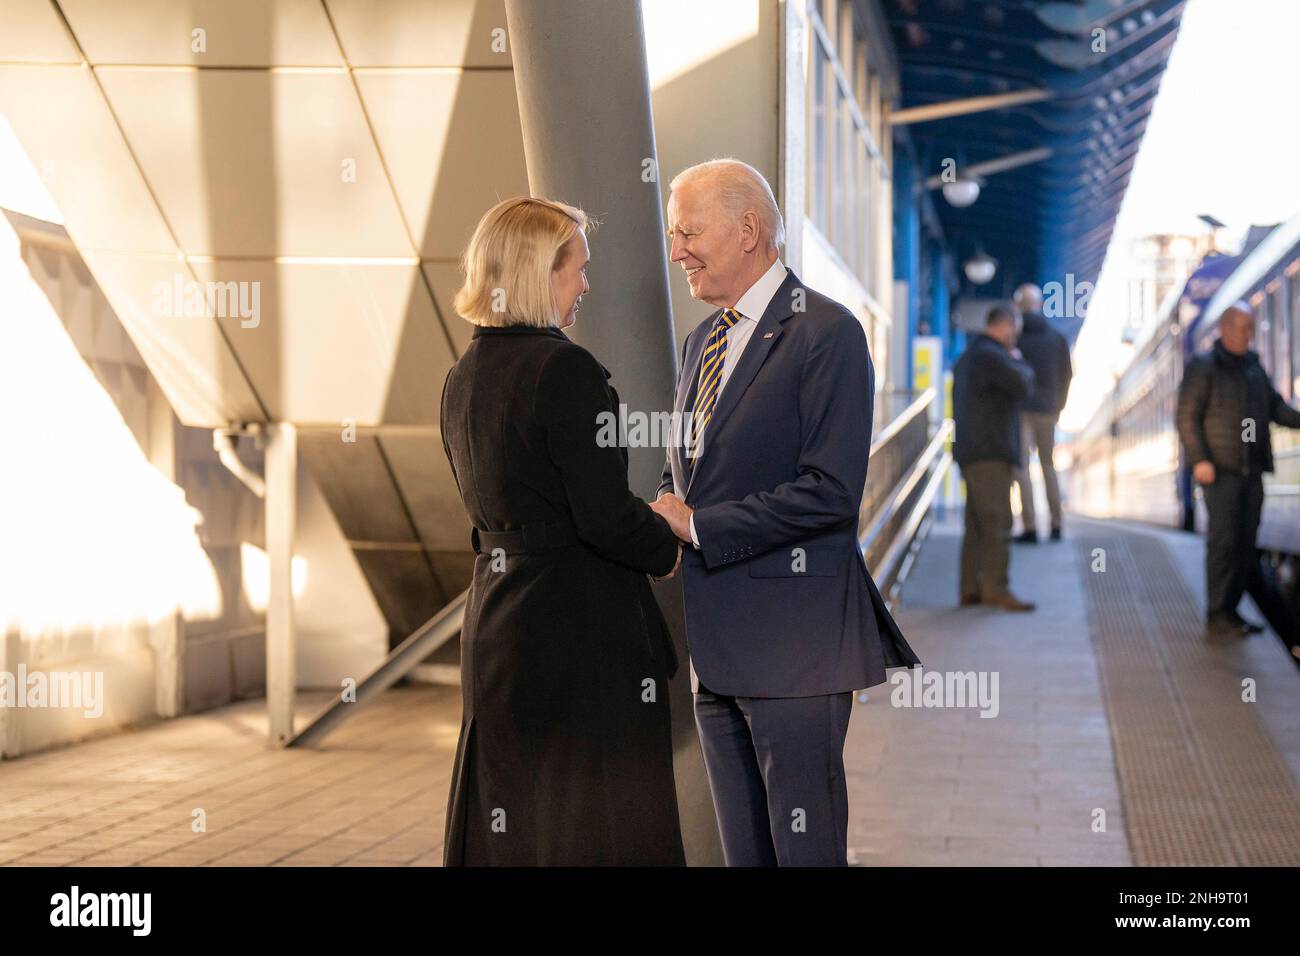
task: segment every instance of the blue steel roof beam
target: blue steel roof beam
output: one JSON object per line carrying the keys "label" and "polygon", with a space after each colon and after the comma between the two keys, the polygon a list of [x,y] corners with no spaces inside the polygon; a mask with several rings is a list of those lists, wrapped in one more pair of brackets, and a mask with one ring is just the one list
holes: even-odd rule
{"label": "blue steel roof beam", "polygon": [[1113,128],[1118,124],[1129,121],[1133,115],[1148,116],[1156,97],[1156,92],[1150,92],[1115,106],[1111,106],[1104,111],[1091,106],[1053,114],[1050,119],[1040,115],[1034,117],[1041,126],[1057,136],[1086,136],[1085,129],[1090,129],[1093,122],[1098,121],[1105,127]]}
{"label": "blue steel roof beam", "polygon": [[1002,222],[962,221],[951,221],[946,224],[947,233],[955,240],[967,235],[1002,249],[1030,249],[1038,244],[1039,226],[1035,223],[1015,220],[1009,217],[1002,217]]}
{"label": "blue steel roof beam", "polygon": [[1051,89],[1059,96],[1090,96],[1131,80],[1136,76],[1154,67],[1160,68],[1167,59],[1177,35],[1177,22],[1167,26],[1164,32],[1150,34],[1146,45],[1119,62],[1098,61],[1089,68],[1051,70],[1036,73],[1017,68],[1008,68],[1005,60],[992,61],[987,65],[973,66],[969,57],[951,56],[942,51],[928,52],[906,51],[902,66],[904,105],[912,105],[906,98],[910,87],[909,74],[951,75],[954,81],[975,93],[983,89],[978,83],[987,83],[989,90],[997,92],[1000,84],[1014,83]]}
{"label": "blue steel roof beam", "polygon": [[943,172],[943,159],[956,158],[960,160],[955,171],[959,176],[969,171],[976,176],[982,175],[978,169],[972,169],[1008,156],[1024,154],[1044,148],[1042,139],[1025,141],[1005,142],[995,142],[969,139],[958,135],[938,138],[931,144],[933,148],[920,168],[929,176]]}
{"label": "blue steel roof beam", "polygon": [[[941,35],[979,42],[991,46],[1018,46],[1029,50],[1038,42],[1053,35],[1045,31],[1039,31],[1034,35],[1028,35],[1022,30],[1011,30],[1004,24],[993,30],[986,27],[967,26],[954,16],[943,19],[930,19],[918,16],[913,18],[894,16],[885,18],[890,28],[904,35],[905,44],[901,51],[905,54],[916,50],[920,46],[938,42],[934,38]],[[917,42],[916,28],[928,34],[921,43]]]}
{"label": "blue steel roof beam", "polygon": [[1116,158],[1107,155],[1090,157],[1074,157],[1069,165],[1059,164],[1047,171],[1043,179],[1043,186],[1049,191],[1059,194],[1065,192],[1073,192],[1093,186],[1100,187],[1113,180],[1117,172],[1122,170],[1132,157],[1128,156]]}
{"label": "blue steel roof beam", "polygon": [[[990,62],[987,67],[975,68],[969,59],[928,58],[906,62],[901,71],[903,92],[902,106],[906,108],[913,106],[912,91],[917,88],[916,77],[934,79],[945,78],[946,85],[939,92],[947,98],[956,94],[973,96],[1007,92],[1012,89],[1043,88],[1040,75],[1029,72],[1009,72],[1002,62]],[[924,89],[936,89],[932,85]]]}
{"label": "blue steel roof beam", "polygon": [[1108,197],[1122,178],[1130,174],[1136,160],[1136,156],[1124,163],[1122,167],[1117,167],[1099,179],[1080,179],[1079,184],[1051,188],[1063,202],[1076,203],[1082,201],[1094,203]]}
{"label": "blue steel roof beam", "polygon": [[1122,149],[1117,151],[1109,149],[1098,153],[1094,156],[1084,156],[1080,164],[1081,172],[1096,169],[1107,173],[1125,161],[1136,156],[1140,149],[1141,139],[1132,141]]}
{"label": "blue steel roof beam", "polygon": [[[1101,77],[1094,81],[1082,84],[1072,90],[1060,91],[1052,103],[1067,108],[1076,108],[1071,105],[1077,102],[1085,106],[1090,103],[1095,104],[1100,97],[1109,100],[1114,89],[1118,88],[1126,90],[1130,96],[1140,92],[1145,93],[1157,88],[1162,77],[1167,57],[1158,62],[1148,65],[1144,68],[1122,78],[1111,75]],[[1108,78],[1113,82],[1106,82]]]}
{"label": "blue steel roof beam", "polygon": [[[975,65],[962,40],[955,51],[950,44],[928,42],[923,46],[909,45],[905,30],[901,35],[896,33],[895,38],[903,48],[902,70],[904,95],[909,96],[907,77],[909,71],[941,72],[953,75],[954,80],[963,87],[980,90],[979,83],[987,83],[989,91],[998,92],[1008,89],[1011,83],[1023,86],[1041,86],[1063,93],[1077,88],[1086,71],[1078,68],[1072,69],[1056,68],[1035,53],[1030,60],[1048,68],[1031,71],[1015,61],[1009,62],[1005,55]],[[1108,72],[1120,69],[1123,64],[1102,64],[1098,59],[1090,69]],[[988,40],[992,50],[999,53],[1007,41]],[[1152,55],[1143,50],[1125,55],[1135,57],[1146,57]],[[1150,47],[1158,49],[1163,38],[1153,37]],[[1092,55],[1095,60],[1100,56]]]}
{"label": "blue steel roof beam", "polygon": [[1082,255],[1073,250],[1063,249],[1053,251],[1043,246],[1037,261],[1039,274],[1045,277],[1063,277],[1067,274],[1073,274],[1077,281],[1094,281],[1099,272],[1104,256],[1092,252]]}
{"label": "blue steel roof beam", "polygon": [[1049,206],[1042,209],[1036,219],[1039,227],[1059,235],[1063,242],[1072,243],[1082,242],[1101,228],[1108,226],[1111,218],[1118,210],[1118,203],[1104,202],[1095,207],[1090,207],[1081,210],[1076,206]]}
{"label": "blue steel roof beam", "polygon": [[1087,142],[1083,148],[1064,155],[1068,155],[1076,159],[1080,165],[1107,162],[1113,165],[1127,158],[1130,152],[1141,142],[1143,129],[1122,137],[1116,137],[1113,133],[1097,136]]}
{"label": "blue steel roof beam", "polygon": [[[1100,118],[1095,96],[1090,101],[1085,98],[1060,97],[1052,103],[1052,109],[1048,110],[1027,105],[1009,108],[998,113],[999,118],[1018,125],[1032,124],[1058,136],[1088,136],[1083,130],[1096,120],[1105,124],[1106,120]],[[1158,91],[1158,85],[1144,82],[1120,97],[1118,104],[1106,97],[1106,117],[1117,117],[1114,122],[1131,122],[1133,115],[1148,116]],[[960,116],[943,121],[946,129],[963,123],[987,130],[988,116],[977,123]],[[1066,102],[1072,100],[1081,103],[1078,107],[1063,109]]]}
{"label": "blue steel roof beam", "polygon": [[1106,27],[1106,41],[1104,51],[1096,51],[1094,41],[1090,35],[1085,38],[1056,38],[1039,41],[1034,49],[1046,60],[1056,66],[1081,72],[1090,69],[1105,68],[1107,60],[1119,56],[1125,59],[1138,54],[1125,54],[1130,48],[1158,39],[1171,30],[1176,31],[1185,0],[1179,0],[1145,25],[1138,25],[1126,36],[1121,31]]}
{"label": "blue steel roof beam", "polygon": [[1000,231],[988,231],[980,229],[949,229],[948,234],[949,240],[960,245],[963,240],[969,240],[969,245],[973,246],[977,241],[996,258],[1001,259],[1011,256],[1032,257],[1040,244],[1035,237],[1025,237],[1023,230],[1018,233],[1009,229]]}
{"label": "blue steel roof beam", "polygon": [[[1099,134],[1091,132],[1068,138],[1057,138],[1046,141],[1059,160],[1048,167],[1053,169],[1072,160],[1080,161],[1105,149],[1113,151],[1121,150],[1144,135],[1150,113],[1143,113],[1127,125],[1105,129]],[[959,146],[969,162],[974,155],[983,152],[993,155],[1010,149],[1016,151],[1044,146],[1045,140],[1040,136],[1022,135],[1017,131],[1014,137],[997,140],[986,138],[989,131],[987,126],[949,124],[925,137],[927,141],[939,141],[953,144],[944,155],[949,155]]]}
{"label": "blue steel roof beam", "polygon": [[1086,248],[1087,244],[1093,241],[1113,228],[1113,222],[1110,217],[1106,217],[1086,232],[1079,234],[1074,227],[1074,222],[1069,222],[1058,230],[1058,234],[1065,244],[1075,248]]}
{"label": "blue steel roof beam", "polygon": [[1126,170],[1140,151],[1133,150],[1122,156],[1107,154],[1076,158],[1070,166],[1057,166],[1045,171],[1042,183],[1049,191],[1071,193],[1092,187],[1099,187],[1111,182]]}
{"label": "blue steel roof beam", "polygon": [[1146,121],[1149,117],[1157,95],[1152,91],[1138,100],[1129,102],[1119,107],[1103,111],[1095,109],[1071,111],[1069,126],[1058,134],[1058,143],[1062,140],[1082,146],[1092,139],[1106,132],[1116,135]]}
{"label": "blue steel roof beam", "polygon": [[1136,158],[1136,153],[1122,164],[1109,167],[1086,171],[1091,177],[1084,180],[1084,174],[1080,173],[1083,187],[1095,200],[1106,194],[1117,183],[1131,172],[1132,164],[1131,160]]}
{"label": "blue steel roof beam", "polygon": [[[907,26],[918,26],[921,30],[941,33],[967,29],[953,23],[951,18],[943,22],[895,17],[890,21],[894,28],[904,74],[921,69],[951,74],[961,86],[973,85],[978,79],[989,84],[988,92],[1006,91],[1008,78],[1018,78],[1024,86],[1043,86],[1044,72],[1028,73],[1018,65],[1010,66],[1003,59],[974,70],[969,56],[953,57],[942,51],[934,52],[938,45],[927,35],[922,46],[908,40]],[[1100,72],[1100,76],[1086,79],[1082,91],[1079,84],[1080,70],[1046,70],[1056,85],[1048,84],[1063,94],[1091,95],[1099,83],[1122,81],[1150,65],[1162,65],[1176,34],[1177,18],[1186,0],[1171,0],[1161,5],[1163,13],[1122,44],[1126,60],[1118,64],[1102,61],[1093,62],[1092,69]],[[1015,41],[1003,36],[990,36],[986,30],[973,30],[976,37],[993,46]],[[1142,49],[1132,53],[1129,47],[1146,42]],[[908,97],[911,84],[904,82],[904,95]],[[1116,51],[1112,47],[1105,60],[1111,61]]]}
{"label": "blue steel roof beam", "polygon": [[928,103],[897,110],[890,114],[890,123],[894,126],[910,125],[925,122],[935,122],[962,116],[970,116],[1010,108],[1032,102],[1040,102],[1050,99],[1053,94],[1049,91],[1033,88],[1011,92],[971,97],[952,98],[948,97]]}
{"label": "blue steel roof beam", "polygon": [[1094,252],[1096,246],[1101,245],[1108,241],[1114,223],[1109,220],[1102,223],[1085,239],[1066,234],[1061,230],[1047,234],[1053,236],[1051,247],[1060,259],[1081,261]]}
{"label": "blue steel roof beam", "polygon": [[1045,228],[1056,223],[1056,231],[1068,240],[1080,240],[1085,238],[1099,226],[1104,225],[1112,214],[1117,212],[1122,198],[1123,189],[1116,189],[1112,195],[1108,196],[1094,204],[1082,207],[1075,203],[1046,206],[1040,210],[1037,219],[1039,225]]}
{"label": "blue steel roof beam", "polygon": [[1150,5],[1150,0],[1132,0],[1122,6],[1116,6],[1115,0],[1081,0],[1077,5],[1059,2],[1039,4],[1033,8],[1034,15],[1041,23],[1058,33],[1077,35],[1089,34],[1097,27],[1103,27],[1123,17],[1127,17]]}
{"label": "blue steel roof beam", "polygon": [[1088,172],[1080,176],[1081,185],[1058,194],[1072,200],[1081,198],[1086,195],[1088,203],[1096,203],[1109,195],[1116,185],[1130,173],[1133,163],[1127,160],[1124,164],[1101,170]]}
{"label": "blue steel roof beam", "polygon": [[[968,163],[965,168],[965,175],[981,179],[1016,170],[1042,162],[1053,154],[1049,147],[1040,147],[1035,149],[1021,151],[992,158],[975,163]],[[927,189],[938,189],[942,187],[943,181],[938,174],[927,179],[924,184]]]}
{"label": "blue steel roof beam", "polygon": [[[1084,82],[1075,84],[1072,90],[1082,96],[1093,96],[1099,93],[1107,93],[1117,85],[1130,82],[1151,69],[1163,69],[1175,43],[1178,32],[1176,26],[1171,26],[1166,33],[1155,39],[1144,49],[1125,60],[1099,72],[1097,76],[1084,78]],[[1062,91],[1062,95],[1066,95],[1067,91]]]}
{"label": "blue steel roof beam", "polygon": [[1044,228],[1069,237],[1075,237],[1099,222],[1104,221],[1109,212],[1118,212],[1119,206],[1123,199],[1123,181],[1116,181],[1110,190],[1086,206],[1082,206],[1078,203],[1062,204],[1053,203],[1039,209],[1035,221]]}

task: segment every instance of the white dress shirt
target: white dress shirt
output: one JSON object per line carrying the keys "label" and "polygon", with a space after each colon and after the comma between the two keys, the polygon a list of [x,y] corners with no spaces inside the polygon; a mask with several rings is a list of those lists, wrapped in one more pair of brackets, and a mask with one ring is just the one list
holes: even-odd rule
{"label": "white dress shirt", "polygon": [[[787,276],[788,271],[778,256],[771,266],[740,298],[732,308],[740,314],[740,319],[726,331],[727,339],[727,349],[721,374],[715,404],[721,400],[721,395],[759,321]],[[696,548],[700,547],[692,515],[690,522],[690,531],[693,544]]]}

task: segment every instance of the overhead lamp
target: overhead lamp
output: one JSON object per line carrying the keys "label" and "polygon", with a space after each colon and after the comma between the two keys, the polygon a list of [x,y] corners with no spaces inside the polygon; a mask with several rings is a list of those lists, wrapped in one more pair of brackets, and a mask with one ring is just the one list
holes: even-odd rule
{"label": "overhead lamp", "polygon": [[942,186],[942,192],[945,199],[952,206],[958,208],[965,208],[970,206],[978,199],[981,189],[979,182],[971,178],[959,178],[950,182],[945,182]]}
{"label": "overhead lamp", "polygon": [[997,267],[997,261],[981,250],[964,263],[963,269],[966,276],[974,285],[983,285],[989,282],[994,277]]}

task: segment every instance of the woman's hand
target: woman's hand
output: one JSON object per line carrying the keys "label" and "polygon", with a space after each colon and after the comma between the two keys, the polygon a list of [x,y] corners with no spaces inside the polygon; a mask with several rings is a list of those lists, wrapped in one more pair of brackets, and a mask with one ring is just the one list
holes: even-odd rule
{"label": "woman's hand", "polygon": [[656,577],[652,576],[652,580],[661,581],[669,580],[675,576],[680,567],[682,555],[682,545],[679,540],[677,548],[677,556],[676,561],[672,569],[666,574],[660,577]]}

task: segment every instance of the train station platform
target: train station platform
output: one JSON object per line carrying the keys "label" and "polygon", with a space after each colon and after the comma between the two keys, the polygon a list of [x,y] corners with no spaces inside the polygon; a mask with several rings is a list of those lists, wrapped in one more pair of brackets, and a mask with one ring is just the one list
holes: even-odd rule
{"label": "train station platform", "polygon": [[[459,727],[460,693],[457,687],[420,685],[392,688],[342,725],[319,748],[268,749],[266,702],[253,700],[0,764],[0,864],[11,866],[394,866],[439,864],[446,795]],[[299,694],[298,721],[315,714],[334,694]],[[207,832],[195,832],[196,811],[202,811]]]}
{"label": "train station platform", "polygon": [[[1012,588],[1039,607],[1030,615],[956,606],[960,513],[940,511],[901,590],[898,619],[929,674],[984,674],[986,695],[963,706],[894,706],[900,687],[879,685],[855,707],[845,753],[850,787],[850,862],[857,865],[1296,865],[1300,857],[1300,671],[1271,634],[1210,644],[1200,632],[1200,538],[1129,525],[1073,518],[1063,542],[1013,548]],[[446,794],[459,723],[458,688],[406,685],[388,690],[315,747],[268,750],[265,704],[251,701],[0,764],[0,863],[7,865],[421,866],[439,864]],[[324,705],[328,694],[299,695],[303,719]],[[1250,681],[1254,702],[1243,701],[1243,681]]]}
{"label": "train station platform", "polygon": [[[1218,644],[1203,635],[1203,539],[1135,524],[1068,517],[1065,541],[1014,546],[1010,582],[1017,595],[1039,605],[1033,614],[956,607],[960,512],[937,519],[902,590],[898,620],[928,671],[998,673],[997,717],[984,718],[976,708],[892,708],[886,684],[855,712],[846,753],[853,815],[850,843],[857,863],[891,865],[1288,865],[1300,864],[1300,674],[1283,644],[1269,633]],[[1253,688],[1254,702],[1243,701],[1244,683]]]}

